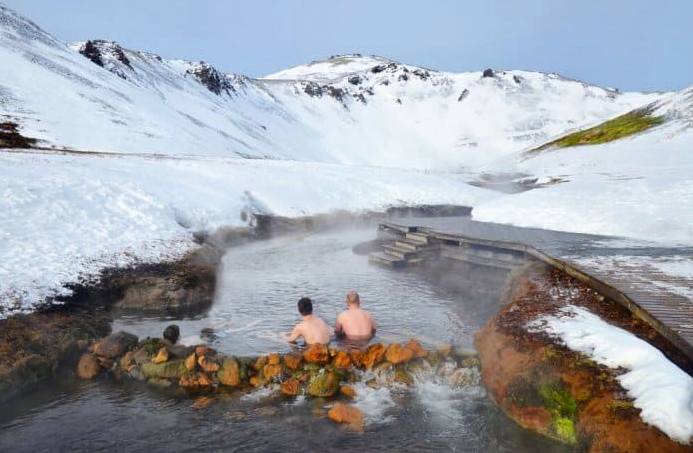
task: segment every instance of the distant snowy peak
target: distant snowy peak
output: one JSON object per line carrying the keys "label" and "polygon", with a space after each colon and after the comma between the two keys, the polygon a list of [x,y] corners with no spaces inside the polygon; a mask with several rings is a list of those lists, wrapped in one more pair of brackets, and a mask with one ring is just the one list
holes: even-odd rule
{"label": "distant snowy peak", "polygon": [[373,68],[390,64],[395,62],[386,58],[378,56],[363,56],[360,54],[350,54],[332,56],[325,60],[319,61],[314,61],[308,64],[296,66],[279,72],[262,77],[263,79],[294,80],[310,81],[321,84],[328,84],[353,74],[365,72]]}

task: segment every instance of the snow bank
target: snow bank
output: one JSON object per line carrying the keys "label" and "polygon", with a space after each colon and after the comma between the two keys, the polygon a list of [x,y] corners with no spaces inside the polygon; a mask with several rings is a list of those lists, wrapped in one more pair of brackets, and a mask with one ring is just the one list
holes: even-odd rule
{"label": "snow bank", "polygon": [[411,170],[345,166],[297,162],[210,158],[184,159],[127,156],[26,154],[2,153],[0,159],[0,318],[15,312],[30,310],[48,297],[68,293],[63,284],[92,276],[104,267],[125,265],[140,261],[156,261],[178,258],[192,247],[191,232],[244,224],[240,213],[264,213],[292,217],[342,210],[381,210],[393,204],[448,204],[473,205],[496,194],[463,183],[454,178]]}
{"label": "snow bank", "polygon": [[626,331],[608,324],[597,316],[583,308],[571,305],[563,308],[557,316],[542,316],[528,325],[530,331],[544,331],[559,338],[572,350],[584,353],[598,363],[613,369],[623,368],[627,371],[618,377],[618,381],[634,400],[634,406],[641,410],[640,416],[643,421],[656,427],[678,442],[688,444],[693,436],[693,378],[672,363],[656,348]]}

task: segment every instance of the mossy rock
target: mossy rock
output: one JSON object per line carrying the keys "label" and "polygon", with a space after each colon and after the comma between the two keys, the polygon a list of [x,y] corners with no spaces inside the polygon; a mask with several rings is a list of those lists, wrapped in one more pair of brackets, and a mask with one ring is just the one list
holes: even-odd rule
{"label": "mossy rock", "polygon": [[147,379],[157,378],[160,379],[171,379],[178,378],[186,374],[187,370],[183,359],[161,363],[142,363],[141,368],[142,372]]}
{"label": "mossy rock", "polygon": [[222,385],[234,387],[240,385],[242,381],[241,376],[241,367],[238,361],[232,357],[226,357],[222,362],[220,370],[217,373],[217,377]]}
{"label": "mossy rock", "polygon": [[321,397],[331,397],[339,390],[340,384],[340,380],[336,372],[326,372],[325,373],[319,374],[311,379],[306,390],[306,393],[312,396]]}
{"label": "mossy rock", "polygon": [[164,340],[160,338],[152,338],[148,337],[140,342],[138,345],[139,348],[143,348],[150,355],[156,355],[160,349],[171,345]]}

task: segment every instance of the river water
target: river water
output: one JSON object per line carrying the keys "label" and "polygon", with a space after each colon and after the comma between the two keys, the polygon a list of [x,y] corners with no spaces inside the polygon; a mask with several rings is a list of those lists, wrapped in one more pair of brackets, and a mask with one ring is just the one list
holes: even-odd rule
{"label": "river water", "polygon": [[[144,384],[116,382],[106,378],[87,383],[68,377],[14,401],[0,413],[0,451],[245,451],[372,451],[565,452],[570,450],[523,430],[503,415],[479,384],[457,389],[438,375],[420,375],[411,388],[371,388],[360,382],[356,383],[357,397],[354,404],[364,412],[366,423],[363,432],[335,424],[324,417],[331,401],[314,398],[283,398],[267,390],[217,398],[207,408],[174,391],[149,388]],[[222,353],[252,355],[291,349],[277,336],[280,331],[289,331],[299,319],[295,302],[305,295],[314,299],[314,312],[332,325],[348,291],[355,288],[361,295],[363,307],[371,312],[380,326],[375,342],[405,341],[414,336],[430,347],[449,342],[459,348],[472,349],[473,333],[500,308],[496,304],[506,276],[483,269],[450,270],[447,266],[395,271],[368,264],[367,256],[352,253],[352,245],[375,237],[375,229],[333,232],[272,239],[234,248],[224,257],[219,287],[213,307],[204,315],[171,319],[127,317],[114,320],[113,330],[125,329],[142,337],[159,335],[165,326],[174,322],[179,325],[185,342],[206,341]]]}

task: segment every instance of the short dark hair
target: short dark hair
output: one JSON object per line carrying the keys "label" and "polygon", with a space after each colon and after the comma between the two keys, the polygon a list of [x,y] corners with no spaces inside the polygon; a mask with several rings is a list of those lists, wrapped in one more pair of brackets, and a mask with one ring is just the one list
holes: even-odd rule
{"label": "short dark hair", "polygon": [[298,309],[299,313],[303,316],[306,316],[312,314],[313,308],[311,299],[306,297],[302,297],[298,302]]}
{"label": "short dark hair", "polygon": [[174,344],[178,341],[180,334],[179,327],[176,325],[170,325],[165,328],[163,333],[163,337],[168,340],[173,344]]}

